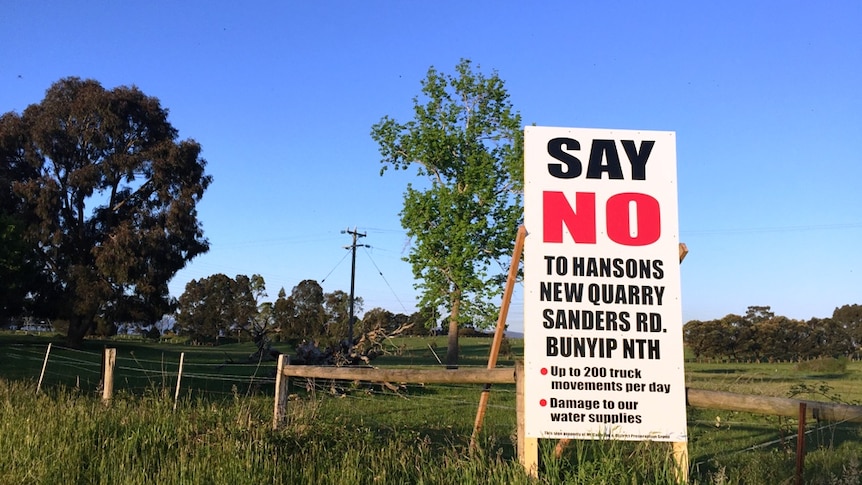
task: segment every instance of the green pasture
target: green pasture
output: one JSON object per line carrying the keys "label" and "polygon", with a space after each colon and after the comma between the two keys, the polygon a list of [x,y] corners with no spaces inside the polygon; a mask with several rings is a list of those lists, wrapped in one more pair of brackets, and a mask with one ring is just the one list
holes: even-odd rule
{"label": "green pasture", "polygon": [[[530,483],[515,459],[515,399],[513,386],[494,386],[477,451],[468,447],[480,391],[477,385],[389,386],[339,381],[292,379],[287,424],[276,432],[271,429],[274,361],[250,362],[255,347],[249,343],[202,347],[128,339],[87,340],[81,350],[66,349],[59,338],[0,333],[0,457],[0,483],[345,483]],[[732,483],[761,484],[794,483],[796,420],[690,407],[688,411],[691,483]],[[700,363],[686,362],[686,382],[689,387],[765,395],[857,403],[862,402],[862,362],[848,362],[843,372],[801,370],[793,363]],[[541,440],[540,483],[674,483],[667,443],[574,441],[559,459],[553,455],[554,440]],[[862,427],[857,423],[812,423],[808,425],[805,483],[862,484]],[[394,338],[387,345],[388,354],[373,361],[376,366],[425,367],[440,366],[433,352],[443,359],[446,337]],[[107,346],[118,349],[114,401],[104,406],[98,397],[101,350]],[[491,342],[488,338],[461,338],[461,365],[485,367]],[[510,367],[523,352],[522,340],[506,343],[497,365]],[[180,401],[173,403],[180,353],[185,353]],[[52,346],[40,395],[34,393],[49,341]],[[290,355],[292,348],[276,344],[275,348]]]}

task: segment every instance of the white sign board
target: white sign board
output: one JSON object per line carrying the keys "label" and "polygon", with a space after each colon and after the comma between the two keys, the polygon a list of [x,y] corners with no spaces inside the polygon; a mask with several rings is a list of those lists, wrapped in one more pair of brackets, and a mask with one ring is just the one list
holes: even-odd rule
{"label": "white sign board", "polygon": [[525,131],[525,220],[524,307],[526,436],[552,438],[687,441],[681,310],[675,132],[527,127]]}

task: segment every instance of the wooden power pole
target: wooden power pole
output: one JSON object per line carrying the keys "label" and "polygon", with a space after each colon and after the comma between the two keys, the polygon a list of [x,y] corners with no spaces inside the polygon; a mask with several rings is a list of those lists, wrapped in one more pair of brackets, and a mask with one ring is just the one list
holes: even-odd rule
{"label": "wooden power pole", "polygon": [[352,232],[349,228],[341,233],[351,234],[353,239],[351,246],[345,246],[345,249],[352,249],[351,279],[350,283],[349,304],[348,339],[348,350],[353,348],[354,322],[354,298],[355,280],[356,258],[356,247],[365,247],[366,245],[357,244],[358,237],[366,237],[366,233],[359,233],[355,226]]}

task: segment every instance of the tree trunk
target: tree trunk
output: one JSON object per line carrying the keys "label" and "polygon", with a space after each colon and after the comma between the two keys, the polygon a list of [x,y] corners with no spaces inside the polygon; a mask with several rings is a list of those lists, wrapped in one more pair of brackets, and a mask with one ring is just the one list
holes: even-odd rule
{"label": "tree trunk", "polygon": [[446,363],[447,369],[458,369],[459,347],[458,343],[459,335],[459,328],[458,321],[460,305],[460,290],[456,290],[452,295],[452,302],[449,323],[447,346]]}
{"label": "tree trunk", "polygon": [[81,348],[84,338],[89,332],[91,325],[83,318],[79,316],[74,316],[69,320],[69,324],[66,341],[68,346],[75,349]]}

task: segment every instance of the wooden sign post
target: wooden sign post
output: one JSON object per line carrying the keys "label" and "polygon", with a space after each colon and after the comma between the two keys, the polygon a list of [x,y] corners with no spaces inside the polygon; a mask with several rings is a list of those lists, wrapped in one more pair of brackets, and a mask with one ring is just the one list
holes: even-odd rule
{"label": "wooden sign post", "polygon": [[[505,332],[507,317],[515,282],[516,282],[526,233],[526,228],[522,224],[518,230],[514,249],[499,313],[493,341],[487,366],[488,369],[494,369],[496,365],[502,340]],[[481,429],[490,394],[491,384],[486,384],[481,394],[470,442],[471,451],[476,446],[478,435]]]}

